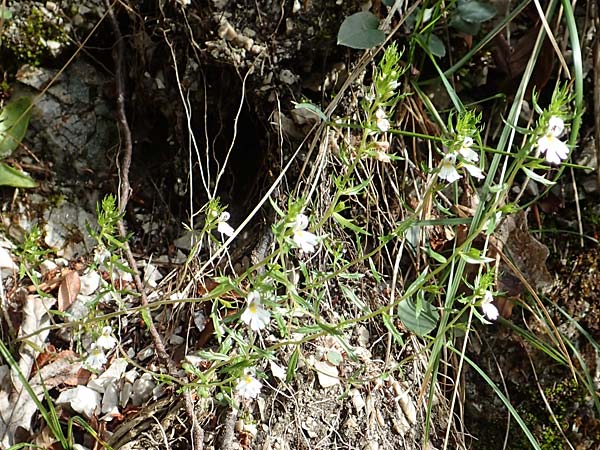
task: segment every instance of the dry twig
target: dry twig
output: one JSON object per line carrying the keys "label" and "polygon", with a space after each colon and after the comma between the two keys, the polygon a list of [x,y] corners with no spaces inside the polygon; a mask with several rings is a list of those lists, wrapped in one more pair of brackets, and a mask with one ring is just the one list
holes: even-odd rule
{"label": "dry twig", "polygon": [[[128,201],[130,192],[129,173],[132,156],[132,138],[125,110],[125,90],[123,70],[123,60],[125,52],[125,44],[116,18],[110,0],[104,0],[116,40],[116,46],[113,55],[115,66],[115,72],[117,95],[117,115],[122,135],[124,140],[120,164],[119,209],[121,213],[125,211]],[[148,315],[148,327],[156,353],[166,366],[169,374],[178,379],[176,364],[167,352],[162,337],[156,328],[151,316]],[[184,391],[185,410],[192,423],[192,438],[193,448],[201,450],[203,447],[204,433],[197,420],[193,401],[190,390]],[[148,301],[135,259],[127,242],[124,247],[127,261],[132,271],[135,285],[140,295],[141,306],[148,307]],[[119,235],[124,238],[127,234],[124,222],[120,220],[118,224]]]}

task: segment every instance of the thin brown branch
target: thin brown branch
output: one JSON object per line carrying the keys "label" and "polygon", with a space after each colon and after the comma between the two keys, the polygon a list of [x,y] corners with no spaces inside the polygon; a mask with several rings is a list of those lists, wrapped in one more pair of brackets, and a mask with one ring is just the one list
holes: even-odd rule
{"label": "thin brown branch", "polygon": [[[113,9],[110,0],[104,0],[116,40],[116,44],[113,54],[114,59],[117,96],[117,116],[123,141],[122,154],[120,164],[120,181],[119,210],[123,213],[127,206],[130,192],[129,173],[132,157],[132,138],[126,114],[125,105],[126,94],[123,70],[123,63],[125,52],[125,44]],[[158,356],[166,366],[169,374],[174,377],[178,377],[176,364],[167,352],[162,337],[158,331],[150,314],[147,317],[147,324],[155,350]],[[187,389],[184,393],[185,408],[192,425],[192,434],[193,448],[199,450],[203,448],[204,433],[197,420],[192,395]],[[146,308],[149,304],[135,259],[129,245],[126,241],[124,246],[126,259],[132,271],[135,285],[140,295],[140,305]],[[118,222],[119,235],[124,238],[128,235],[123,219]]]}

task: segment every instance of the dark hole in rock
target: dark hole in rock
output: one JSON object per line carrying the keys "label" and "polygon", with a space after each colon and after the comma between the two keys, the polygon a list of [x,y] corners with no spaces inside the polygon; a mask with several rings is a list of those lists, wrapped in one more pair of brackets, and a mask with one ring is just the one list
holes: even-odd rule
{"label": "dark hole in rock", "polygon": [[[190,95],[190,127],[179,95],[174,98],[177,80],[168,80],[167,94],[155,93],[155,89],[140,85],[135,91],[131,124],[135,140],[131,180],[134,192],[132,203],[168,214],[176,224],[189,223],[190,213],[196,213],[210,199],[207,190],[218,197],[231,215],[229,223],[233,226],[239,225],[253,209],[269,184],[270,162],[277,160],[270,145],[267,112],[261,109],[260,98],[246,85],[242,103],[242,81],[233,68],[225,65],[214,65],[201,68],[194,75],[199,88]],[[189,172],[191,159],[193,207],[190,212]],[[154,97],[151,102],[155,107],[149,107],[150,97]],[[164,102],[170,102],[169,107],[164,107]],[[191,140],[189,127],[194,135]]]}

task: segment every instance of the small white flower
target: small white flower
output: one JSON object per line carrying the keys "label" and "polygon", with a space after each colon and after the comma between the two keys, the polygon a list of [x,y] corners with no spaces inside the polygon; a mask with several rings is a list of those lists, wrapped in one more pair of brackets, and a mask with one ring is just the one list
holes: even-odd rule
{"label": "small white flower", "polygon": [[217,222],[217,231],[223,235],[230,237],[234,235],[234,229],[226,222],[230,219],[230,214],[227,212],[222,212]]}
{"label": "small white flower", "polygon": [[388,120],[385,112],[382,108],[378,108],[376,112],[375,111],[376,123],[378,129],[383,132],[387,132],[390,128],[390,124],[389,120]]}
{"label": "small white flower", "polygon": [[558,138],[562,135],[564,128],[564,123],[561,118],[553,116],[549,121],[548,128],[545,134],[538,139],[537,145],[540,153],[545,155],[546,161],[552,164],[559,164],[568,158],[569,150],[568,146]]}
{"label": "small white flower", "polygon": [[497,308],[493,303],[493,294],[489,291],[485,291],[485,292],[481,306],[483,314],[485,315],[487,319],[493,321],[497,320],[499,316],[499,312]]}
{"label": "small white flower", "polygon": [[263,306],[260,298],[260,294],[256,291],[251,291],[247,297],[247,306],[241,316],[241,320],[246,324],[254,331],[259,331],[267,326],[270,320],[270,313]]}
{"label": "small white flower", "polygon": [[242,377],[239,380],[235,388],[240,396],[246,399],[252,399],[257,397],[260,393],[262,387],[262,383],[254,377],[251,371],[246,371]]}
{"label": "small white flower", "polygon": [[448,153],[442,160],[438,176],[440,178],[446,180],[449,184],[461,178],[461,176],[458,172],[455,166],[456,162],[456,155],[452,153]]}
{"label": "small white flower", "polygon": [[303,214],[298,214],[293,228],[294,230],[293,240],[295,244],[305,252],[307,253],[311,253],[315,251],[315,246],[319,243],[319,238],[314,234],[305,230],[308,226],[309,221],[307,216]]}
{"label": "small white flower", "polygon": [[475,163],[479,161],[479,154],[471,148],[473,144],[473,139],[470,137],[465,137],[461,146],[458,151],[465,161]]}
{"label": "small white flower", "polygon": [[477,166],[473,164],[463,164],[463,167],[468,171],[470,175],[474,177],[474,178],[481,179],[485,178],[480,168]]}
{"label": "small white flower", "polygon": [[109,325],[102,328],[102,333],[96,341],[96,346],[102,349],[108,350],[112,349],[116,346],[117,342],[116,338],[112,336],[112,329]]}
{"label": "small white flower", "polygon": [[95,263],[99,265],[103,264],[106,260],[110,258],[111,255],[107,248],[102,245],[99,245],[95,247],[94,252],[94,256],[93,258]]}
{"label": "small white flower", "polygon": [[107,361],[106,356],[102,348],[98,346],[95,343],[91,345],[89,353],[84,363],[84,365],[91,369],[96,370],[101,370],[104,365]]}

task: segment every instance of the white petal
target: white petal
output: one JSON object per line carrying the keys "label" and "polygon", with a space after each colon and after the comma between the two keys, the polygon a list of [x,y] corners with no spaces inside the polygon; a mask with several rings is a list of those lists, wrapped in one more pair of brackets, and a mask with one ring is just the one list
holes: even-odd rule
{"label": "white petal", "polygon": [[478,179],[482,179],[485,178],[480,168],[477,166],[470,164],[464,164],[464,168],[470,173],[470,175]]}
{"label": "white petal", "polygon": [[548,132],[555,137],[558,137],[563,133],[564,129],[564,122],[561,118],[554,116],[552,116],[549,121],[548,128]]}
{"label": "white petal", "polygon": [[447,155],[442,161],[438,177],[445,180],[449,183],[451,183],[461,178],[461,176],[458,172],[454,164],[456,160],[455,156],[451,155]]}
{"label": "white petal", "polygon": [[233,236],[234,232],[234,230],[230,225],[225,222],[219,222],[217,227],[217,231],[223,235],[225,235],[229,237]]}
{"label": "white petal", "polygon": [[478,162],[479,160],[479,154],[475,151],[469,147],[463,145],[459,150],[460,155],[467,161],[470,162]]}
{"label": "white petal", "polygon": [[495,305],[492,303],[485,303],[481,305],[482,310],[484,314],[489,320],[493,321],[497,320],[499,316],[499,312]]}
{"label": "white petal", "polygon": [[312,233],[304,230],[298,230],[294,233],[293,240],[303,251],[307,253],[311,253],[315,251],[315,247],[318,243],[318,237]]}
{"label": "white petal", "polygon": [[301,213],[296,216],[296,218],[293,227],[295,231],[302,230],[306,229],[308,227],[309,221],[308,217]]}

